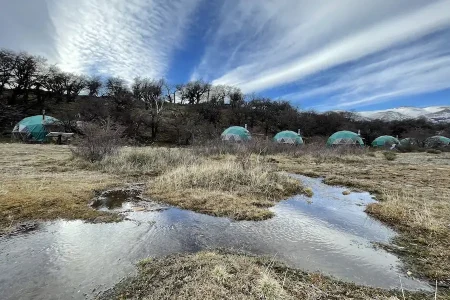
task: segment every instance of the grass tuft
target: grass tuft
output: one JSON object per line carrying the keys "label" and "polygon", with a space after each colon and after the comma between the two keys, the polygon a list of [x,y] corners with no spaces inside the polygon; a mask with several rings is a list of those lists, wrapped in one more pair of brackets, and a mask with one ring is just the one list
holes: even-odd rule
{"label": "grass tuft", "polygon": [[[167,257],[154,259],[150,263],[140,264],[137,276],[127,278],[109,290],[100,295],[99,299],[237,299],[285,299],[289,300],[300,299],[340,299],[344,300],[357,299],[376,299],[380,300],[399,299],[402,295],[401,291],[392,291],[360,286],[335,280],[318,274],[310,274],[297,270],[288,268],[282,264],[264,257],[249,256],[244,254],[227,253],[223,252],[201,252],[194,254],[172,255]],[[433,299],[433,293],[405,292],[406,299],[411,300]],[[438,295],[438,299],[446,299],[445,296]]]}
{"label": "grass tuft", "polygon": [[393,161],[397,158],[397,154],[395,152],[389,151],[385,151],[384,153],[383,151],[384,158],[389,161]]}
{"label": "grass tuft", "polygon": [[276,172],[268,165],[257,160],[252,160],[242,165],[241,161],[229,158],[220,160],[214,160],[204,159],[194,164],[185,164],[165,173],[149,183],[148,194],[160,200],[171,204],[201,212],[236,219],[259,220],[269,218],[273,214],[266,208],[289,196],[305,192],[299,181],[283,173]]}

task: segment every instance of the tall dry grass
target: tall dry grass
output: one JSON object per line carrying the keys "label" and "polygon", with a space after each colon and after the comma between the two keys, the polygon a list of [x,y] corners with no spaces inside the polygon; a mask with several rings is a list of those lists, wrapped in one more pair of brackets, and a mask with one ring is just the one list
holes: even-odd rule
{"label": "tall dry grass", "polygon": [[102,160],[90,166],[109,173],[135,175],[157,175],[183,164],[195,164],[200,158],[187,149],[175,148],[159,148],[155,147],[133,148],[126,147],[121,149],[117,154],[107,156]]}
{"label": "tall dry grass", "polygon": [[212,140],[200,145],[195,146],[192,150],[199,155],[211,156],[224,155],[239,155],[243,153],[248,153],[265,156],[268,155],[287,155],[293,157],[298,157],[308,155],[320,158],[324,158],[337,157],[349,155],[363,155],[368,153],[368,148],[352,146],[326,147],[326,138],[317,138],[308,143],[301,145],[280,144],[269,140],[255,138],[250,141],[242,143],[236,143],[218,140]]}
{"label": "tall dry grass", "polygon": [[227,158],[216,160],[202,158],[191,164],[183,164],[161,175],[150,182],[148,192],[151,196],[166,202],[186,208],[219,216],[225,216],[235,219],[247,219],[256,220],[265,219],[272,216],[272,212],[267,209],[277,201],[292,195],[305,192],[299,181],[283,173],[278,173],[268,165],[257,159],[243,162],[238,159]]}
{"label": "tall dry grass", "polygon": [[185,164],[156,178],[152,186],[154,189],[165,189],[173,191],[179,191],[189,189],[202,189],[208,191],[215,191],[232,192],[246,194],[248,193],[260,196],[270,200],[277,198],[281,195],[284,195],[299,191],[299,182],[285,174],[276,172],[269,166],[258,161],[253,161],[244,166],[239,161],[231,159],[225,159],[220,161],[210,160],[204,160],[195,164]]}

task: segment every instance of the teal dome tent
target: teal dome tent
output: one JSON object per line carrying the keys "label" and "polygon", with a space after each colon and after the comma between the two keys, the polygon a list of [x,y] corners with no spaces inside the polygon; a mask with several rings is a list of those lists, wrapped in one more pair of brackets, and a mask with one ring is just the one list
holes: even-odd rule
{"label": "teal dome tent", "polygon": [[340,146],[338,145],[357,146],[364,146],[364,143],[361,137],[356,133],[349,131],[339,131],[330,136],[327,142],[327,147]]}
{"label": "teal dome tent", "polygon": [[442,136],[434,136],[427,139],[426,139],[424,143],[425,147],[432,148],[445,147],[450,146],[450,139],[446,137]]}
{"label": "teal dome tent", "polygon": [[275,142],[283,144],[292,144],[299,145],[303,144],[303,140],[301,136],[297,133],[293,131],[284,131],[277,133],[273,139]]}
{"label": "teal dome tent", "polygon": [[233,141],[238,142],[243,141],[247,141],[251,140],[251,135],[249,131],[245,128],[240,126],[234,126],[227,128],[221,135],[222,140],[227,141]]}
{"label": "teal dome tent", "polygon": [[13,137],[24,141],[31,142],[43,142],[47,140],[47,134],[51,131],[56,131],[56,128],[62,127],[62,123],[57,119],[50,116],[42,115],[38,115],[25,118],[16,124],[12,132]]}
{"label": "teal dome tent", "polygon": [[400,141],[396,138],[392,136],[390,136],[384,135],[386,136],[381,136],[377,138],[372,142],[372,146],[375,147],[390,147],[395,144],[398,145],[400,144]]}

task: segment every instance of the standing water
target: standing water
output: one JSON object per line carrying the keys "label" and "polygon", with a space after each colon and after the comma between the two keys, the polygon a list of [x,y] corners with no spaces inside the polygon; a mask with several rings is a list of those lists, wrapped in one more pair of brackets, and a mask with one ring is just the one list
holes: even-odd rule
{"label": "standing water", "polygon": [[344,188],[327,186],[319,179],[296,176],[315,191],[312,198],[297,196],[279,203],[271,209],[276,215],[267,221],[232,221],[226,218],[219,218],[175,208],[162,209],[156,204],[149,203],[144,211],[136,211],[135,205],[146,205],[141,202],[124,202],[120,205],[120,199],[126,199],[124,195],[114,198],[112,203],[93,202],[99,208],[116,208],[126,213],[127,219],[121,223],[94,224],[77,221],[59,221],[43,223],[38,231],[17,236],[0,238],[0,290],[2,299],[77,299],[90,298],[100,291],[110,288],[122,278],[135,271],[134,263],[148,256],[156,257],[181,252],[194,252],[206,249],[223,248],[232,248],[275,257],[293,267],[311,271],[316,271],[360,284],[386,288],[399,288],[401,279],[404,289],[429,289],[428,285],[405,276],[399,269],[401,265],[397,257],[390,253],[373,247],[373,242],[387,243],[396,233],[364,213],[364,207],[375,200],[367,193],[353,193],[343,196]]}

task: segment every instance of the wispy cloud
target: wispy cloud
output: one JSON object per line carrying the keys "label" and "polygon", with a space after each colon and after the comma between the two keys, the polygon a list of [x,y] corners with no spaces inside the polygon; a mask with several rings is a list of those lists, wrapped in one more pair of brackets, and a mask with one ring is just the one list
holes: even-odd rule
{"label": "wispy cloud", "polygon": [[171,1],[159,0],[80,0],[76,1],[68,0],[47,0],[52,23],[56,29],[55,45],[58,55],[57,60],[62,69],[75,72],[85,72],[119,76],[129,80],[136,76],[163,77],[171,61],[173,51],[182,44],[185,30],[189,25],[190,17],[197,7],[199,0],[175,0]]}
{"label": "wispy cloud", "polygon": [[300,88],[300,91],[281,96],[282,98],[297,100],[313,99],[319,97],[329,99],[320,105],[321,108],[351,108],[385,101],[391,98],[417,94],[450,88],[450,83],[447,79],[450,75],[450,60],[449,41],[442,38],[427,42],[423,41],[415,44],[397,48],[367,60],[354,64],[344,72],[331,72],[317,81],[311,80],[309,88]]}
{"label": "wispy cloud", "polygon": [[[197,76],[205,75],[216,79],[212,83],[237,85],[247,92],[260,91],[293,83],[297,83],[304,79],[346,63],[358,61],[367,57],[417,40],[427,35],[450,27],[450,0],[434,1],[361,1],[353,0],[333,1],[313,1],[284,0],[282,1],[250,1],[235,3],[226,2],[222,10],[222,18],[196,71]],[[381,93],[374,94],[366,93],[366,98],[347,102],[351,105],[379,99]],[[417,77],[417,82],[424,80],[436,80],[439,74],[436,69],[433,77],[423,71],[421,78]],[[414,88],[415,91],[437,88],[443,84],[430,84],[425,87],[422,83]],[[395,70],[393,64],[385,64],[392,69],[383,73],[390,80],[390,72]],[[425,69],[425,61],[417,61],[417,68],[421,65]],[[403,64],[404,72],[408,72],[408,66]],[[414,66],[410,66],[409,72],[414,72]],[[346,77],[348,73],[341,73],[340,76]],[[337,89],[329,86],[324,89]],[[406,52],[415,51],[405,48]],[[399,76],[406,74],[398,71]],[[440,70],[445,74],[445,68]],[[447,60],[440,63],[447,64]]]}

